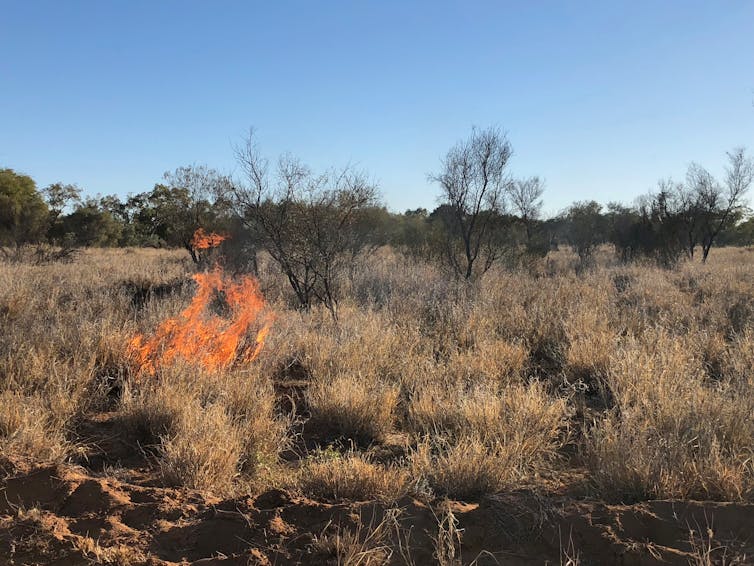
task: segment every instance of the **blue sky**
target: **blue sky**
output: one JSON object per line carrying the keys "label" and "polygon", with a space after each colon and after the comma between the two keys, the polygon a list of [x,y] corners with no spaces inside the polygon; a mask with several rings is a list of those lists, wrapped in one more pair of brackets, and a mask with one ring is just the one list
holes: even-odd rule
{"label": "blue sky", "polygon": [[682,177],[689,162],[697,160],[721,176],[726,150],[742,145],[754,148],[754,1],[535,1],[527,2],[271,1],[263,3],[223,1],[2,1],[0,29],[0,164],[32,175],[41,187],[58,180],[78,184],[88,192],[126,194],[150,189],[168,169],[200,162],[230,173],[235,170],[232,147],[252,125],[257,129],[262,149],[271,156],[289,150],[316,168],[350,163],[367,170],[379,184],[390,209],[436,206],[438,190],[425,177],[438,168],[441,155],[474,126],[496,125],[507,131],[516,152],[510,166],[516,176],[540,175],[546,179],[546,211],[556,212],[575,200],[628,201],[652,188],[659,177]]}

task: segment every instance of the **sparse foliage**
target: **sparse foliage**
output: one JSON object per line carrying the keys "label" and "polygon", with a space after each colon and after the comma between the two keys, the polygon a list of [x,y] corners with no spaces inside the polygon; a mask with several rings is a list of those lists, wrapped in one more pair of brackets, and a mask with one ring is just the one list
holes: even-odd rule
{"label": "sparse foliage", "polygon": [[273,258],[285,275],[301,307],[308,310],[315,301],[323,304],[336,319],[339,295],[338,276],[346,266],[346,260],[368,244],[357,236],[359,226],[365,215],[377,202],[377,189],[364,174],[349,167],[317,174],[295,157],[284,155],[279,157],[274,172],[270,171],[269,162],[259,152],[252,132],[241,146],[236,149],[236,156],[245,176],[244,181],[231,187],[225,194],[234,212],[263,249]]}
{"label": "sparse foliage", "polygon": [[540,217],[543,203],[541,198],[544,192],[544,182],[538,177],[530,177],[530,178],[514,181],[510,186],[510,199],[513,210],[525,227],[526,235],[527,245],[531,247],[533,236],[533,230]]}
{"label": "sparse foliage", "polygon": [[499,235],[499,216],[504,211],[506,193],[512,184],[508,169],[508,163],[512,154],[512,147],[504,134],[495,127],[483,130],[473,129],[470,137],[454,146],[442,160],[442,169],[440,173],[430,175],[430,179],[441,186],[443,204],[447,207],[438,216],[445,230],[446,259],[456,274],[468,279],[477,274],[486,272],[501,254]]}

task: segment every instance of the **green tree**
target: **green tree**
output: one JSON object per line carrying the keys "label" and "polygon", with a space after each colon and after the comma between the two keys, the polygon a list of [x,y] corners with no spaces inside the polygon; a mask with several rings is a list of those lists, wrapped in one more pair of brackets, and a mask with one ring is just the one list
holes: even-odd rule
{"label": "green tree", "polygon": [[48,208],[31,177],[17,173],[11,169],[0,169],[0,246],[14,246],[18,249],[24,244],[37,242],[44,238],[49,216]]}
{"label": "green tree", "polygon": [[122,231],[122,224],[115,218],[111,212],[103,208],[97,199],[88,199],[77,207],[72,213],[61,218],[62,231],[66,242],[77,246],[113,246],[118,245]]}
{"label": "green tree", "polygon": [[63,184],[61,181],[48,186],[42,191],[49,208],[51,216],[53,220],[62,215],[63,212],[66,207],[80,203],[81,199],[81,189],[77,186],[73,184]]}
{"label": "green tree", "polygon": [[63,224],[63,213],[66,208],[77,205],[81,203],[81,189],[75,185],[58,182],[45,187],[42,191],[49,209],[49,221],[47,234],[48,240],[52,243],[62,245],[70,243],[65,241],[66,229]]}
{"label": "green tree", "polygon": [[185,248],[190,254],[193,261],[198,263],[200,259],[198,251],[193,248],[192,241],[195,231],[200,227],[209,231],[217,229],[220,216],[220,204],[215,203],[216,195],[226,193],[230,184],[228,179],[216,171],[203,166],[186,166],[165,174],[166,184],[156,184],[152,191],[131,197],[125,207],[134,209],[131,220],[139,225],[138,231],[146,240],[155,235],[167,246]]}

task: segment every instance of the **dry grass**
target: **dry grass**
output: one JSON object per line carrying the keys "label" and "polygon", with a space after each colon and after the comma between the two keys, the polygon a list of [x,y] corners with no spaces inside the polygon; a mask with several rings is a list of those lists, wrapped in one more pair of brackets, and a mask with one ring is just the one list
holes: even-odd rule
{"label": "dry grass", "polygon": [[119,418],[124,433],[131,442],[148,449],[156,456],[163,477],[168,484],[227,493],[231,492],[235,481],[240,478],[253,479],[257,473],[276,464],[279,452],[289,446],[290,418],[276,414],[274,393],[271,384],[257,375],[228,372],[208,374],[184,364],[164,370],[150,381],[145,381],[126,388],[121,399]]}
{"label": "dry grass", "polygon": [[163,439],[159,457],[161,473],[167,484],[223,493],[231,493],[234,481],[239,474],[244,446],[243,430],[236,427],[221,406],[213,404],[205,407],[197,406],[187,406],[173,435]]}
{"label": "dry grass", "polygon": [[[471,498],[522,485],[551,486],[560,473],[586,468],[592,493],[609,500],[629,501],[665,497],[754,500],[754,253],[738,250],[714,250],[709,264],[687,263],[670,272],[647,266],[621,266],[601,251],[596,267],[576,275],[572,256],[561,251],[519,272],[496,270],[472,285],[450,280],[433,266],[411,261],[386,248],[359,260],[340,284],[345,293],[337,326],[321,309],[294,311],[284,277],[261,258],[261,285],[278,316],[265,348],[253,365],[208,373],[189,366],[165,368],[152,379],[135,379],[125,345],[138,332],[147,332],[185,307],[192,294],[191,266],[181,251],[117,250],[84,252],[71,264],[0,264],[0,458],[41,463],[74,459],[81,448],[80,425],[105,411],[119,424],[117,431],[128,444],[146,449],[165,482],[225,493],[246,489],[274,469],[273,484],[297,485],[313,497],[328,499],[394,498],[410,488],[450,497]],[[335,444],[365,451],[305,461],[302,473],[280,461],[301,446]]]}
{"label": "dry grass", "polygon": [[747,499],[753,487],[751,456],[754,452],[754,402],[750,391],[743,396],[740,384],[711,380],[705,371],[703,357],[690,339],[678,337],[660,331],[647,334],[645,339],[627,342],[608,377],[617,405],[616,409],[595,426],[585,446],[595,486],[603,497],[620,500],[640,500],[648,498],[683,498],[736,500]]}
{"label": "dry grass", "polygon": [[[315,537],[309,547],[309,553],[326,563],[332,563],[345,566],[376,566],[392,563],[390,559],[394,555],[393,539],[400,536],[400,526],[398,520],[401,511],[395,509],[389,509],[378,523],[373,516],[368,524],[359,517],[355,528],[346,528],[336,525]],[[413,564],[408,560],[404,561],[408,564]]]}
{"label": "dry grass", "polygon": [[361,446],[366,446],[384,439],[393,426],[394,414],[398,396],[398,389],[381,381],[365,379],[359,375],[341,375],[328,380],[319,380],[310,387],[307,394],[307,403],[312,416],[308,425],[326,439],[336,439],[340,438],[351,441]]}
{"label": "dry grass", "polygon": [[33,462],[58,462],[63,460],[70,449],[64,433],[64,423],[55,422],[45,406],[44,399],[38,395],[27,396],[11,391],[5,391],[0,396],[0,457],[10,457],[14,455],[21,455]]}
{"label": "dry grass", "polygon": [[406,470],[395,466],[386,466],[374,463],[359,453],[348,453],[341,455],[330,453],[317,454],[303,467],[299,482],[304,493],[311,497],[334,501],[346,500],[363,501],[376,499],[388,502],[394,502],[408,492],[409,477]]}

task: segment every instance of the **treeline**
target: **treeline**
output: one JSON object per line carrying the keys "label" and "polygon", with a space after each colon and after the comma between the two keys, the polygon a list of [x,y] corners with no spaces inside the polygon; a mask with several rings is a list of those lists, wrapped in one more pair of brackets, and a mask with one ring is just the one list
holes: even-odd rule
{"label": "treeline", "polygon": [[729,153],[725,178],[720,182],[699,165],[692,164],[683,182],[661,181],[656,190],[637,199],[634,204],[577,202],[553,218],[542,218],[543,183],[539,178],[515,179],[509,175],[510,143],[498,129],[473,130],[470,136],[449,150],[438,172],[429,177],[440,187],[442,204],[431,211],[421,208],[393,214],[380,204],[378,190],[363,173],[348,168],[316,173],[291,156],[282,156],[272,163],[260,154],[252,135],[235,152],[245,178],[236,181],[206,166],[185,166],[167,174],[151,190],[121,198],[116,195],[85,197],[76,185],[56,183],[39,190],[32,178],[9,169],[0,170],[0,243],[7,255],[27,244],[43,243],[65,249],[95,246],[184,247],[195,262],[201,260],[192,240],[196,228],[232,234],[234,246],[227,255],[253,269],[257,250],[264,249],[280,264],[303,306],[315,301],[334,304],[329,273],[362,249],[389,244],[412,256],[439,262],[461,277],[472,278],[500,262],[513,265],[562,246],[571,246],[580,258],[580,267],[588,267],[599,244],[612,243],[619,258],[625,262],[646,259],[667,267],[699,253],[705,262],[713,245],[754,245],[754,222],[742,201],[754,178],[754,167],[741,148]]}

